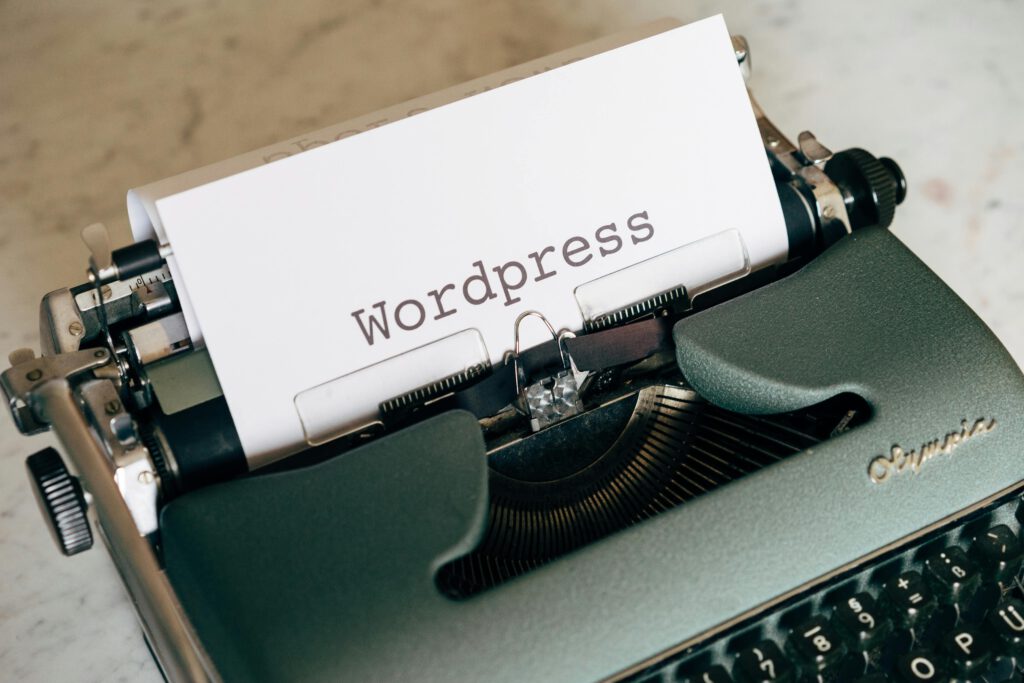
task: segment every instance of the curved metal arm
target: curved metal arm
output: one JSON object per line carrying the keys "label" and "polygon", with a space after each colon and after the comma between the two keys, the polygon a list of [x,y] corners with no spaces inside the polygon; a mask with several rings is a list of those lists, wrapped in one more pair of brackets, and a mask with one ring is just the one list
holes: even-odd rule
{"label": "curved metal arm", "polygon": [[85,488],[92,496],[91,508],[126,588],[139,613],[145,633],[168,680],[175,682],[211,682],[221,680],[200,645],[148,542],[141,536],[114,480],[112,464],[95,438],[76,402],[68,380],[56,377],[41,384],[33,390],[34,407],[45,415],[56,433]]}

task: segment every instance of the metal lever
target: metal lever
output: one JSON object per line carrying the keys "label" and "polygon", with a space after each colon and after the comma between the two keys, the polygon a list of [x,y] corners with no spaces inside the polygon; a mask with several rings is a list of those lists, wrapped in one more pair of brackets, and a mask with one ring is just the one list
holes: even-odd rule
{"label": "metal lever", "polygon": [[95,273],[96,278],[104,282],[116,280],[116,271],[113,267],[113,255],[108,231],[103,223],[93,223],[82,229],[81,234],[82,239],[90,253],[89,265],[90,273]]}

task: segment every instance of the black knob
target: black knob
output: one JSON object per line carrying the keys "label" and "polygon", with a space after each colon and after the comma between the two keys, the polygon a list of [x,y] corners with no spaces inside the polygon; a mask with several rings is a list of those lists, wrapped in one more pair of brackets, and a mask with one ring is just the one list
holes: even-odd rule
{"label": "black knob", "polygon": [[86,512],[87,508],[81,486],[76,478],[70,474],[56,450],[52,448],[47,448],[27,457],[26,464],[37,500],[53,537],[63,554],[70,556],[91,548],[93,539]]}
{"label": "black knob", "polygon": [[891,158],[877,158],[863,149],[853,148],[835,154],[825,165],[825,172],[843,193],[852,229],[872,226],[889,227],[893,219],[896,206],[902,202],[906,194],[906,180],[899,166]]}
{"label": "black knob", "polygon": [[896,195],[896,204],[899,205],[905,200],[907,192],[907,181],[899,165],[892,159],[888,157],[882,157],[877,160],[893,175],[897,182]]}

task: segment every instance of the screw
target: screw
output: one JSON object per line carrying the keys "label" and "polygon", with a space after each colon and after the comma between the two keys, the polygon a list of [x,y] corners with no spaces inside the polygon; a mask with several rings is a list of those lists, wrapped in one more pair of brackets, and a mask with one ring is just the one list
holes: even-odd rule
{"label": "screw", "polygon": [[155,480],[155,476],[153,472],[146,470],[140,472],[137,477],[138,481],[142,484],[147,485],[152,484]]}
{"label": "screw", "polygon": [[102,349],[98,349],[93,354],[95,358],[104,358],[106,355],[106,351]]}
{"label": "screw", "polygon": [[38,369],[34,369],[27,373],[26,377],[28,381],[35,381],[39,380],[42,376],[42,370],[37,368]]}
{"label": "screw", "polygon": [[80,336],[84,333],[84,327],[81,322],[76,321],[69,323],[68,329],[68,333],[75,337]]}
{"label": "screw", "polygon": [[104,408],[105,411],[108,416],[112,416],[118,414],[120,411],[121,405],[118,400],[112,400],[105,405]]}
{"label": "screw", "polygon": [[777,147],[781,141],[776,137],[771,135],[767,137],[767,141],[770,147]]}
{"label": "screw", "polygon": [[101,288],[101,293],[103,300],[107,300],[111,297],[112,291],[109,285],[106,285]]}
{"label": "screw", "polygon": [[835,211],[833,206],[828,205],[824,207],[822,213],[823,217],[831,219],[835,216]]}

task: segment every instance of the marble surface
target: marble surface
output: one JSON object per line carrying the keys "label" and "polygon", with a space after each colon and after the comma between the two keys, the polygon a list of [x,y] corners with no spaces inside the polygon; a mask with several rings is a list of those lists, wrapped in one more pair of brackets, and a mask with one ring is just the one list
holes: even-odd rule
{"label": "marble surface", "polygon": [[[1019,362],[1024,362],[1024,193],[1024,132],[1021,121],[1024,75],[1015,45],[1024,22],[1024,2],[1014,1],[893,3],[877,0],[849,3],[792,0],[781,2],[475,2],[471,0],[231,2],[208,0],[48,2],[9,0],[0,4],[0,349],[37,345],[37,304],[44,291],[80,282],[86,259],[77,231],[88,222],[105,221],[119,242],[128,239],[124,194],[127,189],[515,64],[665,14],[691,20],[723,11],[732,32],[747,35],[753,49],[755,95],[782,130],[792,135],[807,127],[835,149],[858,145],[899,160],[909,180],[909,196],[892,229],[963,297],[993,329]],[[110,563],[101,548],[67,560],[59,557],[42,525],[23,472],[23,456],[51,442],[46,437],[24,440],[5,416],[0,426],[0,679],[27,681],[160,681]],[[921,334],[942,334],[940,320]]]}

